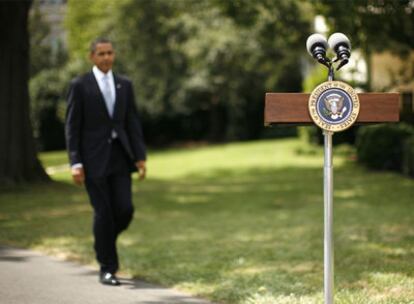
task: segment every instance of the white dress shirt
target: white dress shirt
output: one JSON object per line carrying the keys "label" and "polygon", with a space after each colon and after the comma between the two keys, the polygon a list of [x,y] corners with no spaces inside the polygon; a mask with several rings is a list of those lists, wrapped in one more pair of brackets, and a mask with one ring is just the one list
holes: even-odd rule
{"label": "white dress shirt", "polygon": [[113,106],[115,101],[116,95],[114,79],[112,71],[113,70],[109,70],[106,74],[101,71],[97,66],[93,66],[93,68],[92,70],[101,92],[105,91],[104,90],[105,85],[104,82],[104,77],[107,76],[108,76],[110,90],[111,92],[111,98],[113,102]]}

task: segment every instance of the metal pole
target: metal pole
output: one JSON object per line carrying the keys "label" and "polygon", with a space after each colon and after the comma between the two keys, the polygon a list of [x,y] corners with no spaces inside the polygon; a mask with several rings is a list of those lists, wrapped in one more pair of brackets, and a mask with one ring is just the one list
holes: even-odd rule
{"label": "metal pole", "polygon": [[328,131],[324,131],[324,288],[325,304],[334,304],[334,261],[333,238],[333,168],[332,145],[332,138],[333,132]]}

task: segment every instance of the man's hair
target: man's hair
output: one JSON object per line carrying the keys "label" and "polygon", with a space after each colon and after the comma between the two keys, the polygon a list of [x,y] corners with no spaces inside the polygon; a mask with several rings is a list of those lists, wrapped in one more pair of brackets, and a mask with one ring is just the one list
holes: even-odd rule
{"label": "man's hair", "polygon": [[113,45],[112,41],[106,38],[101,37],[96,39],[90,44],[90,52],[93,53],[97,50],[96,49],[97,44],[104,43],[109,43]]}

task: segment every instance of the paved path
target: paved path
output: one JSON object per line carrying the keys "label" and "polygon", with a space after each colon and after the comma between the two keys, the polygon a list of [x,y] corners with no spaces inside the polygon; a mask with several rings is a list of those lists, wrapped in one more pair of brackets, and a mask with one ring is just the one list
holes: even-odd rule
{"label": "paved path", "polygon": [[98,283],[98,272],[91,268],[45,256],[36,252],[5,247],[0,247],[0,303],[5,304],[103,304],[203,304],[212,304],[206,301],[194,298],[171,289],[167,289],[140,281],[120,277],[123,286],[118,287],[106,286]]}

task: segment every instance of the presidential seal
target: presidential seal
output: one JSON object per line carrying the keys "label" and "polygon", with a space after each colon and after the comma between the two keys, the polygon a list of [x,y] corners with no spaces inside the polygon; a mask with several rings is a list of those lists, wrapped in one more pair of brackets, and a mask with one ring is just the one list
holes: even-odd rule
{"label": "presidential seal", "polygon": [[308,103],[309,112],[312,119],[316,125],[325,130],[333,132],[337,132],[342,131],[352,126],[355,122],[359,114],[360,106],[358,95],[352,87],[345,83],[340,81],[328,81],[321,84],[314,89],[310,96]]}

